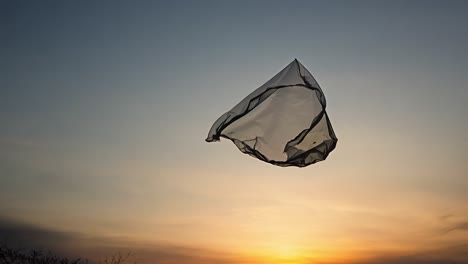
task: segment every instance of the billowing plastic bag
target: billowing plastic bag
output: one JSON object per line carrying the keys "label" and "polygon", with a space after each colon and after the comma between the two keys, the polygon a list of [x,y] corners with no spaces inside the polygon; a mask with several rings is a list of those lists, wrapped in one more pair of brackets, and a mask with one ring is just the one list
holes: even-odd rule
{"label": "billowing plastic bag", "polygon": [[312,75],[296,58],[289,65],[259,88],[254,91],[229,111],[221,116],[213,125],[210,130],[206,142],[219,141],[221,137],[229,139],[243,152],[266,162],[279,166],[292,166],[303,167],[326,159],[330,152],[336,147],[337,139],[326,111],[326,101],[322,90]]}

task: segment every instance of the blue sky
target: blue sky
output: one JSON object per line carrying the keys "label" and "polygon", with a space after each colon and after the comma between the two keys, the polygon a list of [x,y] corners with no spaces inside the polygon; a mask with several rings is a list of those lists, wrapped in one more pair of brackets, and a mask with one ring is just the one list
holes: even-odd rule
{"label": "blue sky", "polygon": [[[161,240],[212,248],[219,244],[239,251],[272,252],[281,245],[289,245],[287,252],[309,250],[329,252],[353,242],[368,251],[385,249],[397,251],[402,239],[389,234],[398,230],[403,234],[414,226],[424,226],[423,233],[431,234],[441,216],[453,215],[453,222],[440,224],[457,224],[468,219],[467,143],[468,58],[467,3],[463,1],[60,1],[0,1],[0,10],[0,210],[8,217],[47,227],[63,230],[144,240]],[[204,140],[213,121],[291,62],[295,57],[308,68],[323,88],[328,103],[327,111],[339,140],[337,148],[327,160],[302,170],[278,168],[260,162],[240,153],[230,142],[207,144]],[[307,230],[305,222],[297,223],[298,230],[287,227],[302,213],[299,203],[325,216],[316,223],[324,228]],[[410,241],[414,251],[468,242],[459,233],[426,243]],[[372,247],[365,235],[354,233],[357,229],[370,227],[383,233],[386,239]],[[285,211],[292,217],[269,222],[270,217]],[[231,237],[223,241],[211,236],[201,239],[199,232]],[[300,237],[300,232],[318,237],[314,242]],[[407,218],[393,222],[394,216],[408,213]],[[346,238],[343,244],[332,242],[340,235]],[[377,214],[382,225],[372,225]],[[352,226],[351,222],[364,222],[363,227]],[[122,211],[129,213],[116,218]]]}

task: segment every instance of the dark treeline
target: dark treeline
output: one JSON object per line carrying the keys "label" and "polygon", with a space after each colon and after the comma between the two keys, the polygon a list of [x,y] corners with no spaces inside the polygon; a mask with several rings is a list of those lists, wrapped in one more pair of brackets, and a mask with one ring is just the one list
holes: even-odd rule
{"label": "dark treeline", "polygon": [[78,258],[74,259],[61,256],[57,255],[50,251],[38,250],[29,250],[17,248],[10,247],[6,245],[0,245],[0,264],[91,264],[95,263],[102,264],[122,264],[128,260],[131,254],[129,253],[123,255],[118,253],[111,257],[105,257],[102,261],[96,262],[92,262],[87,259]]}

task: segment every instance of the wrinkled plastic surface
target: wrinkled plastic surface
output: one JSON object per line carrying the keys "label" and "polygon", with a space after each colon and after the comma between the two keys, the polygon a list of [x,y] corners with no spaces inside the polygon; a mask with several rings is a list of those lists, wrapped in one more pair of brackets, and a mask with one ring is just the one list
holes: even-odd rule
{"label": "wrinkled plastic surface", "polygon": [[229,139],[243,152],[266,162],[280,166],[292,166],[303,167],[326,159],[330,152],[336,147],[337,139],[326,111],[326,101],[322,89],[311,74],[298,60],[294,61],[259,88],[254,91],[229,111],[224,114],[215,122],[210,130],[206,142],[219,141],[221,137]]}

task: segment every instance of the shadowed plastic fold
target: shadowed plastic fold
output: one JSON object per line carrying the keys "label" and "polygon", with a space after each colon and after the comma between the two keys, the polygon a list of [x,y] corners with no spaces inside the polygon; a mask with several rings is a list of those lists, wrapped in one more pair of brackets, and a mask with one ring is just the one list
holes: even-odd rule
{"label": "shadowed plastic fold", "polygon": [[279,73],[245,98],[233,108],[216,120],[210,130],[206,142],[219,141],[221,137],[229,139],[243,152],[268,163],[283,167],[290,166],[304,167],[326,159],[330,152],[336,147],[337,139],[326,111],[326,100],[322,90],[312,75],[296,58]]}

